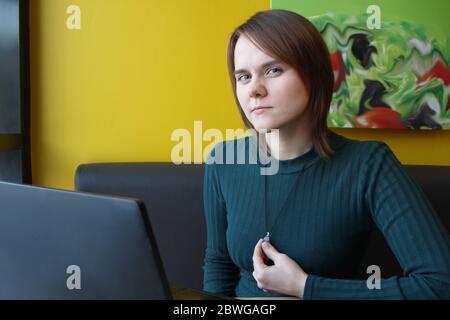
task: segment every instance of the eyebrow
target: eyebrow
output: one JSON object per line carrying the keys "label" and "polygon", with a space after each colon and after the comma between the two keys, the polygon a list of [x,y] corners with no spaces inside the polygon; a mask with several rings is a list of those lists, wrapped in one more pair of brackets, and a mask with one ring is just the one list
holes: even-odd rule
{"label": "eyebrow", "polygon": [[[277,60],[271,60],[261,65],[260,68],[265,68],[272,65],[277,64],[281,64],[281,62]],[[236,70],[232,73],[235,75],[248,71],[245,69],[238,69],[240,70]]]}

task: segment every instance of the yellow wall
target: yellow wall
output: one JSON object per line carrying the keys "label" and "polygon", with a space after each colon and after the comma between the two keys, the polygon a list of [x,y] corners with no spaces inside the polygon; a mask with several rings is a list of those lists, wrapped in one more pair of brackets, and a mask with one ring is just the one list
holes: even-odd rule
{"label": "yellow wall", "polygon": [[[172,131],[177,128],[193,129],[193,120],[203,120],[203,128],[239,128],[241,124],[233,99],[226,68],[226,48],[229,32],[253,13],[270,7],[270,0],[163,0],[32,0],[30,10],[32,123],[32,159],[34,184],[60,188],[73,189],[74,170],[80,163],[128,161],[170,161],[171,148],[176,144],[170,140]],[[335,131],[353,138],[382,140],[388,143],[403,163],[450,165],[450,132],[339,129]],[[81,30],[66,29],[67,8],[72,3],[81,7]]]}

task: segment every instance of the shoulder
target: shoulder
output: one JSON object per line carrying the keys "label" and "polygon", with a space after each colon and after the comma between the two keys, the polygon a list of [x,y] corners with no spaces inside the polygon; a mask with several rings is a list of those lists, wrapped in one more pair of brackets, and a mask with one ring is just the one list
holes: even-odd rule
{"label": "shoulder", "polygon": [[360,179],[364,179],[368,176],[377,175],[381,170],[384,172],[397,172],[402,169],[402,165],[388,145],[384,141],[373,140],[361,141],[352,139],[339,135],[329,140],[339,141],[336,148],[336,142],[334,149],[332,142],[332,147],[335,152],[331,160],[331,166],[341,174],[349,174]]}
{"label": "shoulder", "polygon": [[238,163],[238,158],[243,157],[247,157],[250,149],[249,146],[254,143],[256,138],[252,136],[246,136],[238,139],[226,140],[222,141],[216,144],[209,153],[206,162],[207,165],[216,164],[234,164]]}
{"label": "shoulder", "polygon": [[344,136],[331,132],[329,138],[331,146],[335,152],[335,158],[343,158],[347,160],[357,160],[362,161],[370,159],[375,159],[386,156],[386,155],[395,157],[392,151],[386,143],[382,141],[374,140],[370,140],[362,141],[354,139],[348,138]]}
{"label": "shoulder", "polygon": [[241,163],[237,160],[241,160],[243,151],[245,156],[248,154],[248,147],[251,141],[252,137],[244,137],[239,139],[227,140],[222,141],[216,144],[209,153],[205,165],[205,180],[206,184],[211,183],[213,180],[215,184],[220,185],[220,189],[225,192],[234,186],[237,181],[242,177],[241,174],[248,169],[249,165],[245,165],[245,161]]}

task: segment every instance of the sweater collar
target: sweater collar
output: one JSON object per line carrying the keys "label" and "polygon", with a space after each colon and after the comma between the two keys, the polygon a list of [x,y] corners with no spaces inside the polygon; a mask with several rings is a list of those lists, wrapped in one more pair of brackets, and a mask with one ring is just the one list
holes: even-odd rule
{"label": "sweater collar", "polygon": [[[278,173],[283,174],[290,174],[304,171],[310,167],[323,161],[324,161],[317,153],[313,148],[307,152],[295,158],[286,160],[278,160]],[[343,146],[347,142],[346,138],[333,132],[328,129],[328,136],[330,144],[332,148],[335,152]],[[275,161],[275,159],[270,159],[261,151],[258,158],[258,165],[261,167],[270,167],[275,165],[269,161]],[[255,137],[252,138],[256,139]]]}

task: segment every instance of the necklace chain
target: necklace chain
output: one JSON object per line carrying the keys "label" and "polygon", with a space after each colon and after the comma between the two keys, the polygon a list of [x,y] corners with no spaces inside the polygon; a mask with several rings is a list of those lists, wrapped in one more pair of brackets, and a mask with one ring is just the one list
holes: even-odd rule
{"label": "necklace chain", "polygon": [[268,227],[267,206],[268,208],[267,201],[268,196],[267,193],[267,175],[264,175],[264,207],[265,227],[267,231],[267,232],[264,238],[262,239],[265,241],[270,242],[270,234],[274,229],[277,224],[285,206],[292,194],[298,182],[300,176],[303,172],[303,170],[301,170],[297,175],[297,176],[292,184],[288,194],[286,198],[279,211],[275,217],[275,219],[270,229]]}

